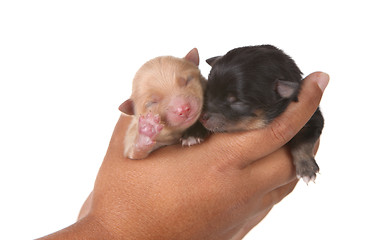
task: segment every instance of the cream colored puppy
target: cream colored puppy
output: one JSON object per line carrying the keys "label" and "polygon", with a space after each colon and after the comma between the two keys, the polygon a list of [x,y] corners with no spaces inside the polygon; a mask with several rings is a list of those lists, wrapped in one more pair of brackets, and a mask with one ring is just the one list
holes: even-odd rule
{"label": "cream colored puppy", "polygon": [[[125,141],[125,146],[124,155],[129,158],[134,159],[141,159],[147,157],[150,152],[162,146],[178,143],[187,129],[196,123],[201,113],[203,104],[203,94],[205,89],[206,81],[198,69],[199,61],[199,55],[197,49],[193,48],[184,58],[178,58],[170,56],[164,56],[155,58],[145,63],[137,72],[133,80],[131,97],[120,105],[119,109],[124,113],[132,116],[132,121],[129,127]],[[200,142],[193,137],[191,141],[185,143],[191,145]]]}

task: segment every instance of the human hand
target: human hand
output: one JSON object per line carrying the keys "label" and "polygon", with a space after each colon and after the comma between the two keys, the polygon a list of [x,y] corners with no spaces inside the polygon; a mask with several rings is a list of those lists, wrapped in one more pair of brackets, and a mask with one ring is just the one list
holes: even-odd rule
{"label": "human hand", "polygon": [[80,219],[76,224],[44,239],[67,239],[82,236],[94,239],[240,239],[262,219],[272,207],[292,191],[297,182],[295,171],[288,148],[283,147],[302,127],[309,119],[319,105],[322,91],[319,87],[328,81],[328,75],[321,73],[313,73],[306,78],[297,103],[292,103],[285,112],[264,129],[241,133],[213,134],[204,143],[186,149],[178,145],[169,146],[151,153],[145,160],[131,160],[123,157],[123,142],[130,119],[125,116],[121,117],[116,126],[106,155],[97,177],[94,189],[81,212]]}

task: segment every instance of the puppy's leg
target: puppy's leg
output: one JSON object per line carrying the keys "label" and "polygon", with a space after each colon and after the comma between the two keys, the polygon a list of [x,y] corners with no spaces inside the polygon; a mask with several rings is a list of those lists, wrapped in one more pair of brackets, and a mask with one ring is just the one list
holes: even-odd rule
{"label": "puppy's leg", "polygon": [[291,151],[296,169],[297,176],[298,178],[302,178],[307,184],[311,181],[315,181],[316,177],[316,173],[320,172],[319,171],[319,167],[316,162],[312,153],[313,149],[314,143],[310,142],[301,142],[300,144],[296,144],[292,149],[291,147]]}
{"label": "puppy's leg", "polygon": [[127,135],[125,139],[125,156],[126,156],[132,159],[140,159],[144,158],[148,156],[150,152],[154,150],[156,143],[156,138],[163,128],[163,126],[160,122],[160,115],[155,115],[148,113],[147,115],[138,117],[138,121],[136,117],[131,124],[127,132]]}
{"label": "puppy's leg", "polygon": [[293,139],[288,143],[291,148],[291,153],[293,157],[294,164],[296,168],[296,171],[298,178],[301,178],[307,183],[316,179],[316,175],[319,171],[319,168],[314,158],[314,154],[313,152],[314,146],[321,134],[324,124],[324,120],[319,109],[318,109],[307,123]]}
{"label": "puppy's leg", "polygon": [[180,140],[183,147],[184,146],[190,146],[198,144],[204,141],[204,140],[207,136],[209,133],[209,132],[198,120],[197,122],[185,131]]}

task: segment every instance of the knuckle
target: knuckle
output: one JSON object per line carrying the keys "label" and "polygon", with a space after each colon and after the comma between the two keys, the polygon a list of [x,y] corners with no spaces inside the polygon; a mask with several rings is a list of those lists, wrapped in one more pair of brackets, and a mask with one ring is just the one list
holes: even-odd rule
{"label": "knuckle", "polygon": [[271,125],[270,124],[271,135],[272,139],[276,142],[278,143],[283,142],[285,143],[289,141],[293,136],[293,132],[294,132],[290,124],[285,122],[280,121],[279,119],[275,119]]}

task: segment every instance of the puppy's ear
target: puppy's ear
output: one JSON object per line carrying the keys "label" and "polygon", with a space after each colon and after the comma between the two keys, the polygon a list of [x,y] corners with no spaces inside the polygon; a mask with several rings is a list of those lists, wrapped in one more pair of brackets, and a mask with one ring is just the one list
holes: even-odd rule
{"label": "puppy's ear", "polygon": [[199,66],[199,54],[197,48],[193,48],[184,58],[186,60],[191,62],[197,66]]}
{"label": "puppy's ear", "polygon": [[278,94],[283,98],[290,98],[296,96],[299,88],[299,84],[300,83],[296,82],[285,81],[277,79],[276,82],[275,88]]}
{"label": "puppy's ear", "polygon": [[206,60],[207,63],[211,66],[213,66],[216,61],[220,58],[222,57],[220,56],[215,56],[217,57],[213,57]]}
{"label": "puppy's ear", "polygon": [[119,110],[124,113],[128,115],[134,115],[134,104],[133,100],[129,99],[125,101],[119,106]]}

